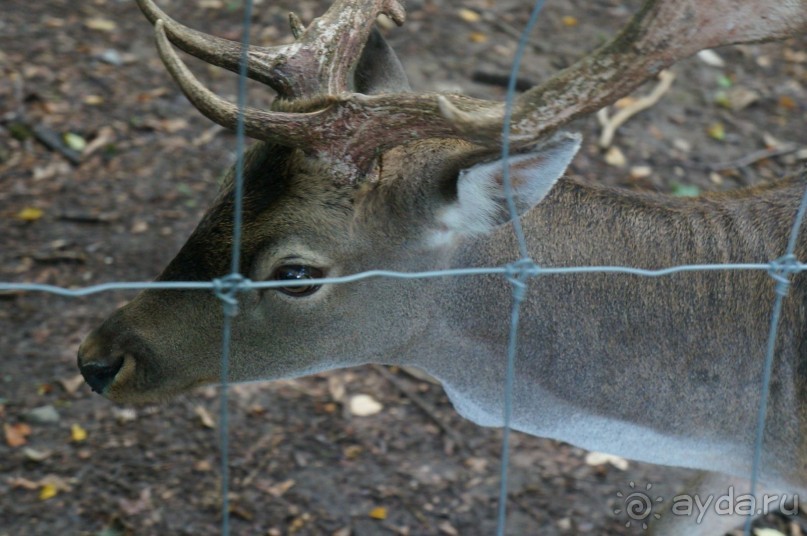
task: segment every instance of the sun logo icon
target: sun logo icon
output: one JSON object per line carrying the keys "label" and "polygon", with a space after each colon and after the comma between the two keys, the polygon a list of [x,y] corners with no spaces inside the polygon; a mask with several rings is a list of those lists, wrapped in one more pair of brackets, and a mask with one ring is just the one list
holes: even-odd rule
{"label": "sun logo icon", "polygon": [[653,488],[651,483],[646,484],[644,490],[638,490],[634,481],[630,481],[629,484],[630,489],[624,493],[620,490],[616,494],[623,502],[622,507],[614,508],[613,512],[616,516],[620,516],[624,513],[627,516],[626,527],[630,527],[632,523],[641,524],[642,529],[646,530],[651,519],[659,519],[661,514],[653,511],[654,506],[663,502],[663,497],[659,496],[651,497],[650,490]]}

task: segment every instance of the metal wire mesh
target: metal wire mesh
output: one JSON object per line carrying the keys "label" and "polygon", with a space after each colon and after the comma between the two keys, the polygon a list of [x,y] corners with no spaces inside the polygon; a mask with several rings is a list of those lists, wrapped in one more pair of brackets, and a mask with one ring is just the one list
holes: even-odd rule
{"label": "metal wire mesh", "polygon": [[[247,291],[282,287],[349,283],[379,277],[399,279],[418,279],[488,275],[501,275],[511,283],[513,298],[505,374],[502,447],[497,536],[503,536],[506,528],[507,474],[509,459],[509,436],[512,411],[512,400],[520,309],[530,278],[544,275],[607,274],[628,274],[645,277],[662,277],[685,272],[734,270],[767,272],[776,282],[762,378],[752,463],[750,493],[755,494],[760,468],[766,415],[777,333],[783,303],[793,276],[807,270],[807,264],[801,262],[793,255],[807,207],[807,189],[796,213],[786,250],[781,257],[767,263],[687,264],[652,270],[623,266],[541,267],[531,260],[513,198],[507,161],[509,154],[508,134],[517,77],[528,39],[544,4],[544,0],[536,0],[528,22],[520,37],[508,84],[502,150],[504,188],[521,257],[504,266],[413,272],[374,270],[344,276],[296,281],[251,281],[240,274],[239,258],[242,227],[243,161],[245,143],[243,113],[246,103],[246,79],[250,23],[252,15],[252,0],[244,0],[242,50],[238,81],[238,120],[236,130],[236,170],[234,183],[235,197],[231,275],[210,281],[154,282],[114,282],[71,289],[45,284],[0,282],[0,291],[44,292],[66,297],[78,297],[115,290],[173,289],[178,290],[211,289],[222,302],[223,323],[220,375],[220,437],[221,463],[222,535],[229,536],[228,377],[232,319],[237,314],[238,294]],[[747,517],[743,534],[750,536],[752,517]],[[802,173],[807,178],[807,168]]]}

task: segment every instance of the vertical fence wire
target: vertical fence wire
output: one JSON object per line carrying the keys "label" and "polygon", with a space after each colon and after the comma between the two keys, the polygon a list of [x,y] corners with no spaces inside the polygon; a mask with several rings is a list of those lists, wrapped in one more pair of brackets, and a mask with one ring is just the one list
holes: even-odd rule
{"label": "vertical fence wire", "polygon": [[[222,345],[220,369],[220,422],[222,535],[229,536],[229,467],[228,392],[229,366],[233,319],[237,311],[237,294],[244,291],[315,283],[337,284],[377,277],[408,279],[489,274],[505,276],[512,286],[513,297],[503,393],[503,431],[497,529],[497,536],[503,536],[506,527],[507,479],[510,428],[512,417],[520,306],[525,296],[529,277],[545,274],[623,273],[649,277],[661,277],[680,272],[726,270],[766,270],[776,282],[775,295],[762,374],[751,474],[751,495],[755,493],[762,460],[765,423],[778,328],[783,304],[792,276],[807,270],[807,265],[798,261],[795,255],[796,242],[807,210],[807,190],[801,200],[784,256],[768,263],[704,265],[680,265],[658,270],[646,270],[622,266],[585,266],[554,268],[540,268],[530,259],[525,237],[514,201],[508,166],[510,121],[515,95],[515,82],[530,34],[545,1],[536,0],[528,23],[521,35],[508,82],[505,117],[502,135],[503,183],[506,198],[519,248],[520,259],[507,266],[443,270],[413,273],[376,270],[340,277],[296,282],[282,281],[251,282],[240,274],[240,253],[242,225],[244,150],[245,144],[244,121],[249,37],[253,0],[245,0],[238,82],[238,110],[236,130],[236,146],[237,158],[235,166],[231,274],[213,281],[136,283],[116,282],[76,289],[29,283],[0,283],[0,291],[37,291],[72,297],[120,289],[212,289],[222,302],[223,312]],[[746,520],[745,535],[750,536],[750,517]],[[807,165],[801,175],[807,180]]]}
{"label": "vertical fence wire", "polygon": [[[776,341],[784,298],[788,292],[791,281],[791,277],[795,272],[795,267],[798,263],[795,254],[795,248],[807,207],[807,189],[806,189],[795,217],[784,256],[772,262],[772,268],[769,273],[775,282],[775,295],[771,317],[760,389],[760,397],[755,434],[752,465],[750,479],[750,496],[755,497],[762,460],[765,426],[772,373],[775,355]],[[744,525],[744,536],[751,536],[751,530],[752,516],[747,516]],[[807,175],[807,165],[803,173]]]}
{"label": "vertical fence wire", "polygon": [[527,244],[519,214],[516,208],[509,166],[510,148],[510,129],[515,98],[516,83],[529,38],[537,22],[545,0],[536,0],[527,23],[519,38],[508,81],[505,103],[505,111],[501,135],[502,177],[504,192],[515,236],[518,244],[520,260],[512,266],[519,268],[519,274],[507,275],[512,287],[512,305],[508,347],[506,361],[505,381],[503,387],[503,429],[500,466],[500,483],[497,519],[497,536],[504,536],[506,525],[508,486],[508,473],[510,453],[510,442],[513,408],[513,389],[515,378],[515,362],[517,358],[517,345],[520,308],[526,292],[530,270],[535,266],[530,258]]}
{"label": "vertical fence wire", "polygon": [[233,321],[238,308],[237,296],[244,278],[240,273],[240,257],[243,216],[243,179],[245,142],[244,111],[246,106],[247,78],[251,21],[252,15],[252,0],[245,0],[242,27],[241,51],[237,81],[236,155],[234,186],[233,221],[230,273],[224,280],[217,281],[216,294],[222,302],[224,316],[220,365],[220,381],[219,402],[220,406],[219,429],[221,508],[221,531],[223,536],[230,536],[229,519],[229,367]]}

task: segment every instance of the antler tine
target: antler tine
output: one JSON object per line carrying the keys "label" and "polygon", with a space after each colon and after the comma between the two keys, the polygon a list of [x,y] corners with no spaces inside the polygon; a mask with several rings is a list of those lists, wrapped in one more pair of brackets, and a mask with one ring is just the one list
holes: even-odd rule
{"label": "antler tine", "polygon": [[[295,16],[290,19],[296,42],[289,45],[270,47],[249,46],[248,76],[271,87],[286,99],[310,98],[322,95],[336,95],[352,89],[351,77],[378,14],[383,13],[400,25],[405,20],[405,12],[398,0],[337,0],[325,14],[305,29]],[[195,57],[238,73],[242,47],[240,43],[202,33],[180,24],[157,7],[153,0],[136,0],[142,12],[154,24],[159,20],[163,20],[167,37],[176,46]]]}
{"label": "antler tine", "polygon": [[[524,93],[514,102],[510,141],[517,145],[531,143],[576,118],[593,112],[625,95],[668,66],[703,49],[727,45],[781,39],[807,31],[807,0],[783,0],[777,4],[752,0],[648,0],[618,36],[591,55],[584,58],[543,84]],[[480,111],[459,109],[451,99],[442,99],[440,105],[444,117],[453,123],[459,134],[472,141],[487,145],[500,143],[505,108],[488,106]]]}
{"label": "antler tine", "polygon": [[311,47],[318,59],[324,58],[324,61],[318,61],[317,70],[322,90],[327,94],[336,95],[353,90],[351,76],[361,56],[362,51],[373,29],[375,20],[379,14],[385,14],[399,26],[405,22],[405,9],[399,0],[336,0],[323,16],[313,21],[300,40]]}
{"label": "antler tine", "polygon": [[[165,22],[159,18],[154,25],[155,35],[158,52],[168,71],[194,106],[212,121],[231,129],[235,129],[239,111],[237,106],[223,99],[203,86],[195,77],[174,51],[165,30]],[[246,134],[251,137],[284,145],[304,145],[310,141],[306,135],[306,126],[311,116],[317,114],[268,112],[257,109],[248,107],[243,111]]]}
{"label": "antler tine", "polygon": [[[206,62],[229,70],[238,74],[242,47],[240,43],[206,34],[192,29],[178,22],[169,16],[156,5],[153,0],[136,0],[139,7],[148,20],[154,25],[160,19],[164,24],[164,30],[171,42],[184,51]],[[251,46],[249,50],[249,58],[247,76],[252,79],[268,85],[280,93],[287,91],[286,85],[273,69],[271,60],[272,52],[277,53],[285,47],[277,47],[277,52],[270,48]]]}

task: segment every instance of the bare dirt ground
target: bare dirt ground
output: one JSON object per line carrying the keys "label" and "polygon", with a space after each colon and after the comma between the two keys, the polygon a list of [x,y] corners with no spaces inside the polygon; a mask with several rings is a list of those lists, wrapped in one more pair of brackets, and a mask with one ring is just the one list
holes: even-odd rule
{"label": "bare dirt ground", "polygon": [[[47,283],[69,287],[112,281],[151,280],[177,251],[216,192],[216,182],[233,160],[234,136],[208,122],[189,105],[166,74],[155,52],[149,25],[129,0],[3,0],[0,12],[0,280]],[[458,418],[439,387],[395,371],[395,384],[370,367],[283,382],[237,386],[232,389],[230,466],[233,534],[368,535],[494,534],[501,432],[477,427]],[[75,354],[83,335],[133,294],[115,291],[74,300],[36,293],[0,293],[0,415],[5,431],[0,440],[0,535],[203,535],[220,533],[216,388],[205,389],[165,405],[134,409],[115,407],[76,381]],[[719,49],[724,66],[694,58],[675,67],[676,81],[662,101],[621,128],[609,155],[596,146],[599,126],[593,117],[576,125],[588,138],[571,171],[592,181],[685,194],[769,181],[795,171],[807,157],[807,37],[783,43]],[[641,534],[641,528],[612,513],[630,482],[652,483],[659,496],[670,497],[687,472],[630,462],[628,468],[585,460],[587,453],[570,445],[514,434],[507,534]],[[407,25],[386,32],[419,89],[463,91],[474,96],[502,99],[503,89],[473,81],[507,73],[516,43],[514,32],[524,27],[531,5],[523,0],[410,0]],[[636,9],[638,1],[548,2],[520,76],[537,83],[600,43]],[[241,15],[237,2],[161,0],[160,5],[180,21],[208,33],[238,39]],[[322,1],[256,1],[252,42],[271,45],[289,37],[284,21],[290,7],[306,21],[323,12]],[[192,67],[219,95],[234,96],[235,77],[192,61]],[[88,143],[77,164],[37,140],[50,134]],[[384,406],[380,413],[367,417],[352,416],[342,401],[354,394],[369,394]],[[772,515],[761,522],[786,534],[800,534],[805,522]],[[271,100],[270,92],[251,85],[249,102],[256,107]],[[415,393],[426,402],[426,410],[408,393]]]}

